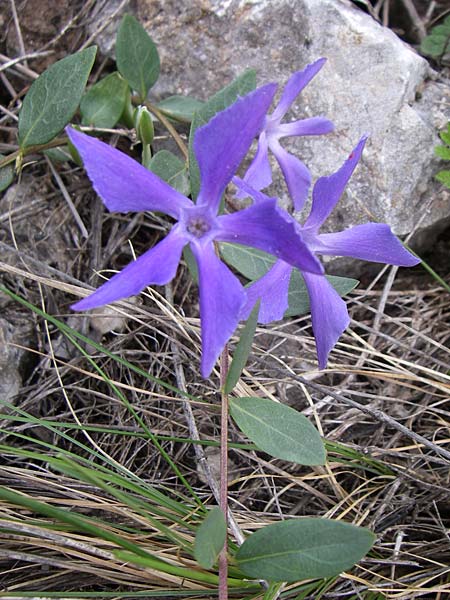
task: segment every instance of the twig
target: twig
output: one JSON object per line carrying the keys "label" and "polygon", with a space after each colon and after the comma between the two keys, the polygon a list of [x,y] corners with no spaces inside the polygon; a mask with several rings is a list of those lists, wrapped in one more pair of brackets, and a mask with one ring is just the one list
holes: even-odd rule
{"label": "twig", "polygon": [[[25,56],[26,54],[24,43],[19,21],[15,4],[15,0],[10,0],[12,14],[15,27],[19,46],[20,52],[22,56]],[[26,59],[24,59],[25,65],[26,67]]]}
{"label": "twig", "polygon": [[176,130],[169,121],[155,105],[149,102],[145,102],[145,104],[150,111],[157,117],[166,128],[172,136],[186,159],[188,159],[188,152],[187,148],[185,144]]}
{"label": "twig", "polygon": [[45,157],[47,162],[58,185],[64,198],[66,201],[73,216],[75,221],[79,228],[82,236],[86,239],[90,236],[73,202],[59,174],[54,167],[52,161],[46,155]]}
{"label": "twig", "polygon": [[[39,75],[39,74],[34,71],[26,66],[21,64],[20,65],[20,61],[16,62],[13,66],[18,72],[32,79],[37,79]],[[4,63],[10,61],[11,59],[7,56],[1,53],[0,54],[0,61]],[[19,56],[20,60],[22,59]]]}
{"label": "twig", "polygon": [[21,62],[26,62],[27,59],[31,59],[46,56],[55,52],[51,50],[44,51],[34,52],[26,54],[10,59],[4,55],[0,55],[0,60],[3,64],[0,67],[0,72],[8,69]]}
{"label": "twig", "polygon": [[[438,446],[421,435],[414,432],[380,410],[359,403],[354,400],[349,398],[343,394],[334,392],[326,387],[308,380],[289,371],[290,378],[307,386],[325,395],[329,396],[358,410],[395,429],[416,442],[432,450],[437,454],[450,461],[450,452]],[[272,367],[276,372],[285,373],[282,369]]]}
{"label": "twig", "polygon": [[122,10],[127,4],[128,4],[129,0],[122,0],[115,10],[105,19],[98,22],[101,22],[101,24],[91,35],[83,44],[80,48],[81,50],[89,46],[94,40],[111,22]]}
{"label": "twig", "polygon": [[412,22],[418,33],[420,41],[422,41],[426,36],[426,29],[424,24],[418,13],[414,4],[411,0],[401,0]]}

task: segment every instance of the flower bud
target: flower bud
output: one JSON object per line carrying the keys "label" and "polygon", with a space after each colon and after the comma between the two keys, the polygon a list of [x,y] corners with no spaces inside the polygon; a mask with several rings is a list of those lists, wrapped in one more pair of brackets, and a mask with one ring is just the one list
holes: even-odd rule
{"label": "flower bud", "polygon": [[144,145],[148,145],[152,143],[154,136],[154,128],[152,118],[150,113],[145,106],[138,106],[134,112],[134,121],[136,133],[138,140],[142,142]]}

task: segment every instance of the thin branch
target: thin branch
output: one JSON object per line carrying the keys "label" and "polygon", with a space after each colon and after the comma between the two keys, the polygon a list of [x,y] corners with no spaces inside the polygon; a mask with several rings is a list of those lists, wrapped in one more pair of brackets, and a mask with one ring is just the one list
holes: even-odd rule
{"label": "thin branch", "polygon": [[[308,380],[289,371],[290,378],[327,396],[329,396],[354,408],[397,430],[415,442],[424,446],[432,450],[437,454],[450,461],[450,452],[438,446],[421,435],[414,432],[380,410],[367,405],[364,405],[340,393],[335,392],[326,387]],[[273,368],[276,372],[285,373],[282,369]]]}

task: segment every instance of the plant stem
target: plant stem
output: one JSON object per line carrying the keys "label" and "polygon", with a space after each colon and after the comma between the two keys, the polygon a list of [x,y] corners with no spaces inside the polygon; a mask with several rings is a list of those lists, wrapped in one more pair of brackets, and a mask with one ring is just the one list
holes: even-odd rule
{"label": "plant stem", "polygon": [[[220,358],[220,372],[221,406],[220,465],[220,507],[223,513],[228,528],[228,491],[227,487],[228,483],[228,395],[225,391],[225,385],[227,377],[229,365],[228,360],[228,347],[226,343]],[[228,600],[228,587],[227,583],[228,571],[228,563],[227,554],[228,546],[227,542],[228,536],[226,536],[224,546],[219,556],[219,600]]]}

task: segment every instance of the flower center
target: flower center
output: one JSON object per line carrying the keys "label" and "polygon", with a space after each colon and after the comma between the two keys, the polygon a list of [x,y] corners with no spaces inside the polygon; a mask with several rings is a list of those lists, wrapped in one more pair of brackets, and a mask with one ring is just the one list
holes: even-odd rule
{"label": "flower center", "polygon": [[207,220],[202,217],[196,216],[198,217],[192,217],[188,220],[186,228],[188,232],[192,234],[195,237],[199,239],[203,237],[207,233],[211,230],[211,225]]}

